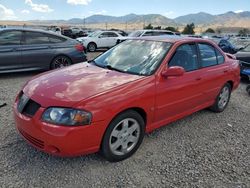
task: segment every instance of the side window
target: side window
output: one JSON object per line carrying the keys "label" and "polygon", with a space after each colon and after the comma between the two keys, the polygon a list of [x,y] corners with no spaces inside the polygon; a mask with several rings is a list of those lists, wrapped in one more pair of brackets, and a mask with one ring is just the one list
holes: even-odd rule
{"label": "side window", "polygon": [[218,49],[216,49],[216,52],[218,64],[223,64],[225,60],[225,58],[224,57]]}
{"label": "side window", "polygon": [[109,37],[109,33],[107,32],[102,32],[104,33],[100,34],[100,38],[105,38]]}
{"label": "side window", "polygon": [[144,33],[143,36],[153,36],[154,34],[154,32],[152,31],[148,31]]}
{"label": "side window", "polygon": [[109,37],[117,37],[119,36],[115,33],[111,32],[109,33]]}
{"label": "side window", "polygon": [[18,31],[6,31],[8,32],[4,32],[0,33],[0,45],[20,45],[21,42],[22,32]]}
{"label": "side window", "polygon": [[196,46],[195,44],[184,44],[177,48],[176,52],[175,53],[169,63],[169,67],[174,66],[180,66],[184,68],[187,72],[195,70],[199,69],[198,68],[198,62]]}
{"label": "side window", "polygon": [[210,46],[212,45],[204,44],[198,44],[200,52],[201,58],[201,66],[203,67],[207,67],[217,65],[217,58],[216,53],[214,47]]}
{"label": "side window", "polygon": [[50,42],[48,36],[45,34],[37,32],[25,32],[25,43],[28,44],[48,44]]}
{"label": "side window", "polygon": [[59,43],[67,41],[66,40],[66,39],[59,37],[51,35],[48,35],[49,41],[52,43]]}

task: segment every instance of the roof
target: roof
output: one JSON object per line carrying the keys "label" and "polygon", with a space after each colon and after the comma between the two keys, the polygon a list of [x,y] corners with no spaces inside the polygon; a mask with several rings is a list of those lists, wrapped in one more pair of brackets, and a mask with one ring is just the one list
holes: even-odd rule
{"label": "roof", "polygon": [[27,31],[40,32],[48,34],[55,35],[61,37],[67,38],[67,39],[69,38],[62,35],[58,35],[58,34],[53,32],[47,31],[41,29],[37,29],[23,28],[2,28],[4,29],[0,29],[0,31]]}
{"label": "roof", "polygon": [[169,36],[165,35],[167,36],[160,36],[148,37],[144,37],[134,38],[132,39],[139,40],[150,40],[154,41],[165,42],[174,43],[183,41],[188,42],[205,42],[214,43],[213,41],[205,39],[190,37],[185,37],[173,35],[174,36]]}

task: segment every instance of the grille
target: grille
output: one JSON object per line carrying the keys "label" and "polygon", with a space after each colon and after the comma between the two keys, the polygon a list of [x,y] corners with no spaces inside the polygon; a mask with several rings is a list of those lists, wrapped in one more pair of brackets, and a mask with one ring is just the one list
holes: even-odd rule
{"label": "grille", "polygon": [[33,117],[38,110],[41,106],[41,105],[30,99],[21,92],[19,97],[18,106],[18,111],[23,114],[28,116]]}
{"label": "grille", "polygon": [[41,105],[30,99],[26,105],[23,110],[23,114],[27,115],[32,117],[32,116],[36,115],[35,114],[41,106]]}
{"label": "grille", "polygon": [[32,144],[41,149],[44,149],[44,142],[40,140],[35,138],[23,131],[19,129],[19,131],[23,137],[27,140]]}

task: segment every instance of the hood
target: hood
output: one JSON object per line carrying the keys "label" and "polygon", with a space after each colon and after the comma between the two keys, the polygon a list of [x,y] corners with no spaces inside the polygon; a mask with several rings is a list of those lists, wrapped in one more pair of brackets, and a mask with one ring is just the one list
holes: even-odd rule
{"label": "hood", "polygon": [[43,74],[34,78],[27,83],[23,90],[24,93],[33,100],[37,102],[44,107],[55,106],[59,106],[70,107],[84,99],[88,98],[112,89],[122,85],[136,80],[141,78],[141,76],[127,74],[109,70],[105,69],[86,63],[81,63],[69,67]]}

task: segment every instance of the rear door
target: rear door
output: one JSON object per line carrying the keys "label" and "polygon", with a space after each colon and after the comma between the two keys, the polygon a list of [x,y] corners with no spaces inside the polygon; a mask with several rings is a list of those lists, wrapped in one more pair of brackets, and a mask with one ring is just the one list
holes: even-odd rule
{"label": "rear door", "polygon": [[199,55],[201,63],[201,69],[203,73],[202,76],[202,80],[203,100],[204,102],[209,101],[215,100],[221,88],[226,82],[226,75],[228,74],[230,67],[225,63],[225,58],[221,52],[212,45],[207,43],[198,43]]}
{"label": "rear door", "polygon": [[24,42],[21,49],[22,55],[22,59],[23,65],[24,67],[36,70],[37,69],[49,69],[52,58],[53,60],[55,50],[51,47],[51,43],[49,39],[49,36],[45,33],[29,31],[25,31],[27,32],[24,32]]}
{"label": "rear door", "polygon": [[20,50],[21,46],[22,32],[13,30],[14,31],[4,31],[0,33],[0,71],[9,70],[13,70],[23,68],[21,61],[21,54]]}

